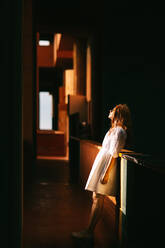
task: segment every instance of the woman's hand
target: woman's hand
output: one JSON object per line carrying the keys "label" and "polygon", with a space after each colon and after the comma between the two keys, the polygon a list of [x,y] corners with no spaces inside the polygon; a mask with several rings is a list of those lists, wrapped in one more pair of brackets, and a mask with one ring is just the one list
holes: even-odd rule
{"label": "woman's hand", "polygon": [[101,178],[100,182],[103,184],[107,184],[109,175],[107,173]]}

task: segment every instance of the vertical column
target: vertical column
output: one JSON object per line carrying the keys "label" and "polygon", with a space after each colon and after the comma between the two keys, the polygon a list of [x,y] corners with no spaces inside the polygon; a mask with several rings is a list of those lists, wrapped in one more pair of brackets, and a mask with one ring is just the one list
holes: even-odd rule
{"label": "vertical column", "polygon": [[92,119],[91,102],[91,85],[92,81],[91,83],[92,77],[92,63],[91,52],[91,48],[89,44],[88,44],[86,52],[86,96],[88,107],[88,113],[87,120],[89,125],[93,124],[92,123]]}
{"label": "vertical column", "polygon": [[86,42],[83,40],[76,40],[73,46],[73,60],[74,78],[74,86],[76,89],[76,94],[79,95],[86,95]]}
{"label": "vertical column", "polygon": [[120,202],[119,219],[118,229],[119,233],[118,240],[121,247],[126,241],[127,232],[126,223],[126,219],[127,201],[127,160],[122,158],[121,157],[120,172]]}
{"label": "vertical column", "polygon": [[[38,61],[37,59],[36,64],[36,110],[37,114],[36,119],[36,126],[38,130],[39,128],[39,68],[37,63]],[[36,44],[37,42],[36,47],[39,41],[39,34],[37,31],[37,35]]]}
{"label": "vertical column", "polygon": [[[136,164],[134,164],[134,162],[128,160],[127,158],[121,157],[120,172],[120,204],[119,225],[119,243],[122,247],[125,245],[130,245],[131,242],[135,242],[136,240],[136,235],[135,226],[137,225],[135,213],[138,217],[138,213],[136,213],[135,208],[136,208],[135,201],[136,190],[135,187],[135,176]],[[138,237],[140,241],[140,234]]]}
{"label": "vertical column", "polygon": [[90,78],[91,76],[91,100],[90,109],[91,117],[90,115],[91,121],[91,133],[92,139],[96,140],[100,142],[102,141],[100,134],[101,126],[100,128],[101,122],[101,117],[100,119],[101,114],[102,100],[102,90],[101,73],[101,69],[100,50],[100,38],[99,34],[92,34],[88,39],[88,46],[90,46],[91,66],[91,71],[87,74],[91,73]]}

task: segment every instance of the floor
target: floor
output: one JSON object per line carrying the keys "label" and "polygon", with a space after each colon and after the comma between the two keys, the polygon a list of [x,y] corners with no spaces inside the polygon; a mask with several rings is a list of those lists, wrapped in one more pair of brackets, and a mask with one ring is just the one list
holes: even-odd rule
{"label": "floor", "polygon": [[71,184],[69,179],[69,162],[65,159],[58,159],[38,158],[35,166],[31,180],[25,180],[24,195],[24,206],[23,239],[23,248],[56,248],[83,247],[106,248],[114,247],[114,240],[110,233],[110,229],[100,220],[95,230],[94,243],[81,242],[74,240],[71,236],[71,231],[78,231],[84,228],[88,222],[88,217],[90,212],[91,202],[91,193],[86,191],[77,184]]}

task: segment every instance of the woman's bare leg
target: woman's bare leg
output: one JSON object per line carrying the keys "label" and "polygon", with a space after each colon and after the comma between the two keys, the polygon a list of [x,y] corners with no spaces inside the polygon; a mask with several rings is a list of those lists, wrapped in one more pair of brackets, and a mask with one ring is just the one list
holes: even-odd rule
{"label": "woman's bare leg", "polygon": [[94,191],[93,196],[93,202],[90,215],[89,223],[87,228],[79,232],[73,232],[72,235],[73,237],[78,238],[91,238],[89,239],[93,238],[93,233],[96,225],[99,219],[102,212],[104,199],[104,195],[98,194],[97,195]]}
{"label": "woman's bare leg", "polygon": [[104,197],[104,195],[98,194],[94,192],[93,193],[93,202],[90,215],[89,223],[88,227],[88,231],[92,233],[94,231],[96,224],[97,224],[103,209]]}

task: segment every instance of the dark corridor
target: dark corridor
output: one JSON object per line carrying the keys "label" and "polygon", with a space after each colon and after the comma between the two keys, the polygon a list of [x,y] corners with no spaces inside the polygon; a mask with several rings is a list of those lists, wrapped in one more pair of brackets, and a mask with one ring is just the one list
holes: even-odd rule
{"label": "dark corridor", "polygon": [[[72,231],[78,231],[82,229],[86,226],[91,205],[91,194],[76,184],[69,184],[69,162],[66,160],[37,160],[36,167],[32,181],[29,183],[25,178],[26,185],[25,183],[24,198],[24,215],[23,248],[49,248],[88,247],[87,243],[78,242],[72,239],[71,234]],[[101,219],[95,230],[94,243],[93,245],[89,244],[89,247],[100,248],[113,247],[114,235],[113,231],[106,227],[106,224]]]}

